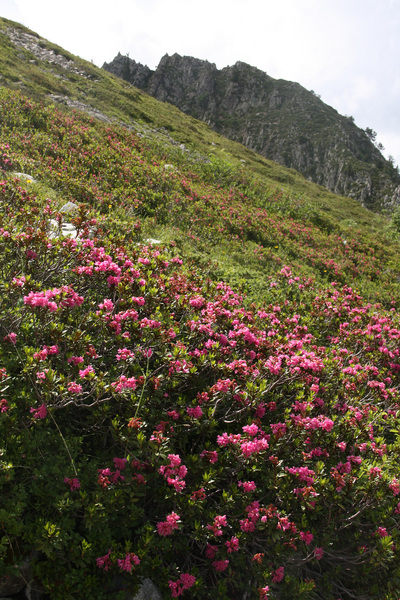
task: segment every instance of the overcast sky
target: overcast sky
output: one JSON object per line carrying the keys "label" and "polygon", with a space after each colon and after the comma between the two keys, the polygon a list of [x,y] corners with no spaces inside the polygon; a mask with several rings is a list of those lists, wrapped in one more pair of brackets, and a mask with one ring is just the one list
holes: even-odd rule
{"label": "overcast sky", "polygon": [[222,68],[239,60],[257,67],[277,79],[295,81],[320,95],[322,100],[337,109],[341,114],[352,115],[360,128],[370,127],[378,133],[377,140],[385,146],[385,156],[391,155],[400,166],[400,0],[106,0],[69,0],[61,3],[54,0],[0,0],[0,16],[20,22],[42,36],[69,51],[100,66],[105,62],[110,62],[119,51],[154,70],[163,55],[177,53],[207,60]]}

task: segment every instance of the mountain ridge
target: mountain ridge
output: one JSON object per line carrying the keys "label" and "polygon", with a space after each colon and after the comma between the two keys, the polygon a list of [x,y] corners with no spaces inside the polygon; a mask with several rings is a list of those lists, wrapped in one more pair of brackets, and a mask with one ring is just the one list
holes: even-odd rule
{"label": "mountain ridge", "polygon": [[218,70],[215,64],[204,60],[177,54],[163,56],[155,71],[119,53],[110,63],[104,63],[103,68],[129,82],[157,99],[174,105],[187,114],[204,121],[216,131],[228,138],[239,142],[261,155],[300,172],[309,180],[324,186],[335,193],[355,198],[369,208],[376,210],[396,207],[400,201],[400,175],[392,163],[386,159],[374,144],[367,132],[357,127],[352,117],[342,116],[333,108],[326,104],[313,92],[308,91],[298,83],[273,78],[259,69],[240,61]]}

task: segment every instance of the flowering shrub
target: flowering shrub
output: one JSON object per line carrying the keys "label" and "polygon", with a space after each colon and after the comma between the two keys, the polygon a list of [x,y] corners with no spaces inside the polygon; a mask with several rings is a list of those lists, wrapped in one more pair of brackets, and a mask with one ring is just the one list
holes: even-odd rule
{"label": "flowering shrub", "polygon": [[[0,187],[0,200],[8,209],[0,219],[1,304],[0,325],[0,434],[3,444],[0,457],[2,574],[10,574],[13,564],[35,548],[34,575],[53,599],[65,600],[80,591],[82,597],[104,598],[117,588],[135,591],[143,577],[152,577],[165,598],[299,598],[397,598],[400,592],[399,410],[400,318],[387,295],[384,305],[366,302],[350,283],[333,282],[322,285],[282,263],[268,279],[263,306],[251,305],[225,282],[211,281],[201,267],[176,255],[174,248],[140,245],[124,230],[115,232],[81,205],[77,239],[49,238],[48,219],[57,212],[51,202],[23,189],[18,181],[7,176]],[[120,168],[118,150],[126,139],[121,131],[108,129],[111,167],[78,134],[79,117],[71,115],[68,128],[61,130],[62,115],[46,109],[56,124],[52,134],[67,136],[73,164],[75,148],[89,153],[88,164],[131,181],[136,194],[144,176],[138,166],[135,177]],[[53,183],[71,191],[68,169],[58,166]],[[9,114],[24,115],[32,109],[10,97]],[[98,202],[74,180],[84,202]],[[160,170],[154,169],[154,186],[164,186]],[[257,213],[252,231],[268,217]],[[46,158],[59,158],[56,147]],[[14,143],[22,151],[21,138]],[[175,192],[180,183],[170,183]]]}

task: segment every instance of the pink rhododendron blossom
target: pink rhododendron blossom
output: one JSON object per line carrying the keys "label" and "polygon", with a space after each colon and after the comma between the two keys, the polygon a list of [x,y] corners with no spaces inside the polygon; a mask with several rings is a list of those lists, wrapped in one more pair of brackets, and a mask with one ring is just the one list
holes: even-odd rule
{"label": "pink rhododendron blossom", "polygon": [[31,407],[30,412],[33,413],[33,418],[38,419],[45,419],[47,415],[47,407],[45,404],[41,404],[36,410],[34,407]]}
{"label": "pink rhododendron blossom", "polygon": [[114,303],[109,299],[105,299],[99,306],[100,310],[103,310],[112,311],[114,307]]}
{"label": "pink rhododendron blossom", "polygon": [[208,559],[213,560],[215,557],[216,551],[217,553],[218,546],[214,545],[207,544],[205,551],[205,555]]}
{"label": "pink rhododendron blossom", "polygon": [[178,523],[180,519],[179,515],[173,512],[167,516],[166,521],[161,522],[157,523],[157,531],[159,535],[164,537],[172,534],[174,530],[178,529]]}
{"label": "pink rhododendron blossom", "polygon": [[136,554],[132,553],[127,553],[123,559],[118,559],[117,562],[118,566],[121,570],[126,572],[131,573],[134,566],[134,565],[138,565],[140,564],[140,560]]}
{"label": "pink rhododendron blossom", "polygon": [[126,468],[127,460],[126,458],[121,458],[115,457],[114,456],[113,461],[115,468],[121,471],[122,471]]}
{"label": "pink rhododendron blossom", "polygon": [[317,560],[321,560],[321,559],[323,556],[324,552],[323,548],[319,547],[316,547],[314,550],[314,555]]}
{"label": "pink rhododendron blossom", "polygon": [[83,364],[84,360],[85,359],[81,356],[73,356],[67,359],[68,364],[69,363],[71,363],[75,365]]}
{"label": "pink rhododendron blossom", "polygon": [[188,406],[186,410],[189,416],[196,419],[200,419],[203,415],[203,412],[200,406],[198,406],[193,408]]}
{"label": "pink rhododendron blossom", "polygon": [[180,413],[178,411],[174,410],[170,411],[168,411],[167,414],[169,417],[176,421],[177,419],[178,421],[180,417]]}
{"label": "pink rhododendron blossom", "polygon": [[121,348],[123,349],[118,349],[116,357],[117,362],[118,361],[125,361],[131,358],[134,358],[134,353],[130,350],[126,348]]}
{"label": "pink rhododendron blossom", "polygon": [[78,394],[82,393],[82,385],[78,384],[77,383],[72,381],[68,383],[68,391],[69,393]]}
{"label": "pink rhododendron blossom", "polygon": [[81,378],[85,378],[89,376],[95,372],[94,368],[90,365],[84,369],[80,370],[79,371],[79,375]]}
{"label": "pink rhododendron blossom", "polygon": [[243,482],[239,481],[238,484],[239,487],[242,487],[245,492],[250,492],[255,490],[257,486],[256,485],[254,481],[249,481]]}
{"label": "pink rhododendron blossom", "polygon": [[64,480],[65,483],[70,486],[71,491],[73,491],[79,489],[81,484],[78,478],[69,478],[65,477]]}
{"label": "pink rhododendron blossom", "polygon": [[205,490],[204,488],[200,488],[192,493],[191,495],[191,499],[194,500],[204,500],[206,497]]}
{"label": "pink rhododendron blossom", "polygon": [[228,566],[229,562],[229,560],[221,560],[217,561],[214,561],[212,564],[215,569],[220,572],[222,572],[226,570]]}
{"label": "pink rhododendron blossom", "polygon": [[381,538],[386,537],[389,535],[386,528],[384,527],[379,527],[377,531],[377,533]]}
{"label": "pink rhododendron blossom", "polygon": [[172,597],[178,597],[183,594],[184,591],[191,588],[195,584],[196,580],[194,576],[187,573],[183,573],[177,581],[170,580],[168,584],[170,588]]}
{"label": "pink rhododendron blossom", "polygon": [[163,475],[169,485],[173,486],[178,493],[182,492],[186,485],[184,479],[187,473],[187,467],[181,464],[181,460],[179,456],[174,454],[169,454],[167,458],[171,461],[169,465],[162,465],[159,469],[159,473]]}
{"label": "pink rhododendron blossom", "polygon": [[12,279],[12,283],[17,287],[23,287],[26,282],[26,280],[25,276],[21,276],[19,277],[15,277]]}
{"label": "pink rhododendron blossom", "polygon": [[111,562],[110,557],[111,553],[111,549],[110,549],[107,554],[103,556],[96,559],[96,564],[97,566],[105,571],[108,571],[111,567]]}
{"label": "pink rhododendron blossom", "polygon": [[4,341],[9,342],[14,345],[16,345],[17,338],[17,334],[13,332],[8,334],[3,338]]}
{"label": "pink rhododendron blossom", "polygon": [[258,432],[259,428],[255,423],[250,424],[252,425],[247,425],[242,427],[243,431],[249,435],[251,436],[255,436]]}
{"label": "pink rhododendron blossom", "polygon": [[203,458],[207,460],[211,463],[213,464],[217,462],[218,460],[218,452],[216,451],[211,451],[203,450],[200,455],[200,458]]}
{"label": "pink rhododendron blossom", "polygon": [[272,574],[272,582],[274,583],[278,583],[282,581],[284,577],[284,567],[278,567]]}
{"label": "pink rhododendron blossom", "polygon": [[116,381],[111,383],[111,385],[115,390],[115,391],[119,393],[126,389],[128,389],[135,390],[137,386],[137,379],[134,377],[127,378],[125,375],[121,375],[119,379]]}
{"label": "pink rhododendron blossom", "polygon": [[306,545],[310,545],[313,539],[313,534],[308,531],[306,532],[300,532],[300,539],[306,543]]}
{"label": "pink rhododendron blossom", "polygon": [[8,411],[10,407],[9,408],[8,402],[7,400],[3,398],[4,399],[0,399],[0,412],[3,413],[7,412]]}
{"label": "pink rhododendron blossom", "polygon": [[231,539],[225,542],[225,546],[227,547],[227,551],[228,553],[237,552],[239,549],[239,540],[237,537],[233,536]]}
{"label": "pink rhododendron blossom", "polygon": [[268,600],[268,596],[267,595],[270,590],[269,586],[266,586],[262,588],[259,588],[259,596],[260,600]]}
{"label": "pink rhododendron blossom", "polygon": [[400,484],[398,480],[394,478],[389,485],[389,488],[395,496],[399,494],[400,492]]}

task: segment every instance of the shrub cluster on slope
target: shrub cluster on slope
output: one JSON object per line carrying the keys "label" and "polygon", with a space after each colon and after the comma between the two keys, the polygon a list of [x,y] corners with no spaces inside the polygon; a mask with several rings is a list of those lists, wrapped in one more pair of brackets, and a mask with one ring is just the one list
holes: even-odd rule
{"label": "shrub cluster on slope", "polygon": [[[11,574],[17,561],[35,549],[34,574],[52,599],[66,600],[77,595],[97,599],[137,589],[142,577],[152,577],[166,597],[240,599],[246,594],[251,598],[396,599],[400,591],[399,550],[400,498],[399,453],[399,316],[391,299],[393,273],[384,273],[384,263],[394,259],[395,248],[357,232],[347,241],[301,201],[293,202],[218,161],[203,162],[76,114],[65,115],[2,89],[0,267],[1,302],[0,325],[0,439],[4,440],[0,458],[2,575]],[[207,253],[240,250],[255,261],[249,264],[263,281],[263,304],[252,305],[225,282],[210,279],[208,266],[177,255],[173,244],[158,247],[137,242],[147,227],[189,238],[185,248]],[[63,223],[60,204],[73,199],[80,207],[72,219],[79,236],[75,239],[54,236],[49,220]],[[350,283],[381,287],[384,304],[368,303]],[[12,173],[26,170],[42,183],[24,183]],[[237,264],[225,262],[226,271],[238,268]]]}
{"label": "shrub cluster on slope", "polygon": [[244,168],[238,169],[219,159],[186,152],[175,146],[142,139],[135,134],[121,128],[105,125],[78,113],[63,114],[54,107],[44,107],[17,94],[3,89],[1,95],[2,144],[3,166],[9,170],[27,172],[56,191],[61,199],[87,204],[98,213],[116,236],[129,235],[143,227],[151,236],[155,230],[162,237],[183,245],[186,251],[197,254],[203,261],[213,259],[219,262],[222,274],[235,283],[250,283],[254,297],[262,297],[266,290],[265,279],[280,266],[290,262],[299,274],[315,276],[319,279],[362,286],[364,295],[373,297],[379,294],[386,302],[398,296],[399,253],[397,244],[388,244],[386,239],[377,232],[343,226],[320,212],[305,199],[288,196],[279,188],[270,188]]}
{"label": "shrub cluster on slope", "polygon": [[1,318],[1,478],[3,521],[2,551],[6,566],[33,549],[39,551],[34,574],[53,598],[72,598],[78,586],[86,598],[106,596],[117,572],[125,575],[120,587],[135,590],[142,576],[152,576],[166,596],[240,598],[246,592],[261,598],[352,598],[396,598],[400,582],[398,565],[399,529],[398,423],[399,321],[397,312],[366,304],[352,288],[333,285],[318,291],[284,266],[272,281],[264,309],[244,309],[241,298],[227,284],[210,282],[198,271],[167,251],[147,246],[119,246],[109,242],[93,221],[79,223],[82,234],[78,240],[48,238],[48,218],[56,216],[50,202],[41,203],[12,180],[1,183],[2,202],[9,212],[2,218],[0,251],[3,292]]}

